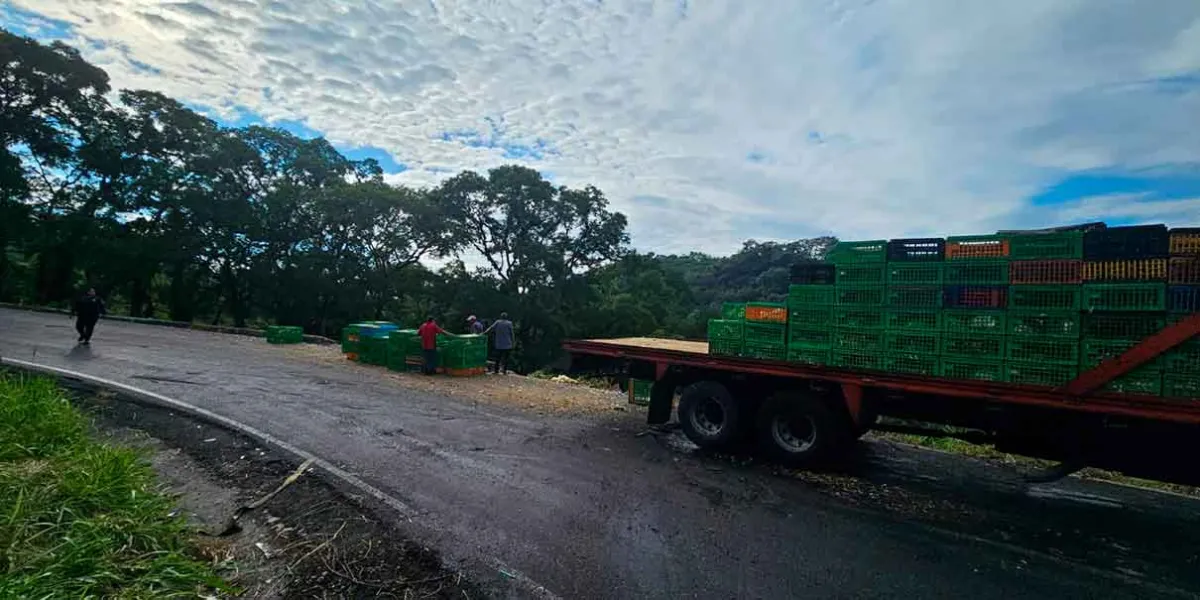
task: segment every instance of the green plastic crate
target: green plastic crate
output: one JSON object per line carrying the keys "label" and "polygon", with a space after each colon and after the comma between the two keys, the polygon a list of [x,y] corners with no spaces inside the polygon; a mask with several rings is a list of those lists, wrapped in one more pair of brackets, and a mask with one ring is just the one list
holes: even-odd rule
{"label": "green plastic crate", "polygon": [[887,240],[872,240],[868,241],[839,242],[830,249],[826,257],[826,261],[838,264],[868,262],[885,262],[887,257]]}
{"label": "green plastic crate", "polygon": [[743,329],[743,340],[746,345],[775,345],[784,346],[787,336],[787,328],[786,324],[780,323],[769,323],[745,322]]}
{"label": "green plastic crate", "polygon": [[937,376],[941,370],[939,357],[919,354],[892,354],[884,356],[883,363],[883,369],[890,372],[916,375]]}
{"label": "green plastic crate", "polygon": [[897,309],[893,308],[886,311],[885,329],[899,331],[921,331],[934,332],[941,331],[943,327],[943,311],[932,309]]}
{"label": "green plastic crate", "polygon": [[882,285],[886,283],[889,267],[888,263],[855,263],[841,264],[837,266],[836,284],[841,285]]}
{"label": "green plastic crate", "polygon": [[943,303],[943,289],[939,286],[889,286],[886,291],[886,304],[889,308],[912,309],[933,309],[940,308]]}
{"label": "green plastic crate", "polygon": [[1098,312],[1083,314],[1082,319],[1082,335],[1089,338],[1104,339],[1133,340],[1140,340],[1155,334],[1165,328],[1167,321],[1164,315],[1160,313],[1112,313]]}
{"label": "green plastic crate", "polygon": [[881,331],[869,331],[843,330],[835,332],[833,339],[833,348],[838,351],[852,353],[870,353],[882,351],[884,347],[885,333]]}
{"label": "green plastic crate", "polygon": [[1165,283],[1141,283],[1113,284],[1083,284],[1082,289],[1082,308],[1087,311],[1164,311],[1166,307],[1166,295],[1167,287]]}
{"label": "green plastic crate", "polygon": [[745,317],[745,303],[740,303],[726,302],[722,304],[721,313],[722,319],[729,320],[743,320]]}
{"label": "green plastic crate", "polygon": [[357,329],[351,326],[347,326],[342,329],[341,336],[341,347],[342,353],[347,354],[355,353],[359,352],[359,345]]}
{"label": "green plastic crate", "polygon": [[731,340],[711,339],[708,342],[708,354],[715,356],[721,356],[738,357],[742,355],[743,343],[739,340],[735,341]]}
{"label": "green plastic crate", "polygon": [[1079,311],[1081,306],[1082,288],[1077,285],[1018,285],[1008,287],[1008,308],[1012,310],[1051,311]]}
{"label": "green plastic crate", "polygon": [[1162,364],[1167,373],[1178,375],[1186,375],[1200,377],[1200,339],[1194,338],[1168,351],[1157,362]]}
{"label": "green plastic crate", "polygon": [[830,365],[835,367],[860,370],[882,370],[884,364],[883,357],[877,354],[866,354],[838,351],[833,351],[831,354],[831,360]]}
{"label": "green plastic crate", "polygon": [[303,328],[296,326],[282,326],[275,325],[266,327],[265,332],[265,337],[268,343],[277,344],[295,344],[303,342]]}
{"label": "green plastic crate", "polygon": [[639,405],[649,405],[651,398],[651,392],[654,382],[649,380],[630,379],[628,383],[628,393],[630,402]]}
{"label": "green plastic crate", "polygon": [[944,264],[940,262],[915,262],[909,263],[893,262],[887,264],[887,283],[891,285],[912,286],[940,286],[943,282]]}
{"label": "green plastic crate", "polygon": [[883,305],[888,288],[882,285],[866,286],[847,286],[837,285],[835,289],[836,299],[835,304],[839,306],[874,306],[879,307]]}
{"label": "green plastic crate", "polygon": [[1078,367],[1070,365],[1062,365],[1042,363],[1022,363],[1009,361],[1005,363],[1007,372],[1007,380],[1012,383],[1053,387],[1059,387],[1075,379],[1078,375]]}
{"label": "green plastic crate", "polygon": [[1007,371],[1002,361],[973,360],[948,357],[941,357],[941,365],[940,376],[945,378],[963,380],[1003,382],[1008,380]]}
{"label": "green plastic crate", "polygon": [[970,260],[945,263],[943,281],[946,285],[1007,285],[1010,280],[1009,266],[1010,262],[1006,260]]}
{"label": "green plastic crate", "polygon": [[1036,234],[1024,234],[1009,236],[1010,256],[1013,260],[1038,260],[1079,259],[1083,258],[1083,239],[1084,233],[1080,231],[1063,232]]}
{"label": "green plastic crate", "polygon": [[834,331],[829,328],[807,328],[789,327],[787,337],[787,345],[795,347],[800,347],[816,349],[829,349],[832,347]]}
{"label": "green plastic crate", "polygon": [[1200,375],[1191,376],[1169,373],[1163,376],[1163,396],[1171,398],[1200,400]]}
{"label": "green plastic crate", "polygon": [[987,335],[975,333],[956,333],[944,332],[942,338],[942,355],[956,358],[1002,360],[1005,354],[1006,337],[1001,335]]}
{"label": "green plastic crate", "polygon": [[832,306],[812,306],[808,307],[794,307],[789,309],[788,323],[790,327],[804,327],[827,328],[834,320],[835,308]]}
{"label": "green plastic crate", "polygon": [[858,329],[884,329],[886,314],[882,307],[850,307],[837,307],[834,313],[833,323],[836,327]]}
{"label": "green plastic crate", "polygon": [[360,338],[360,344],[359,361],[365,364],[380,366],[386,366],[387,362],[387,347],[388,337],[379,337],[374,336]]}
{"label": "green plastic crate", "polygon": [[997,310],[971,309],[949,309],[944,311],[942,315],[943,331],[953,333],[971,333],[1001,335],[1006,333],[1007,314],[1003,311]]}
{"label": "green plastic crate", "polygon": [[828,348],[822,349],[789,345],[787,349],[787,361],[792,362],[814,365],[829,365],[831,358],[831,352]]}
{"label": "green plastic crate", "polygon": [[736,340],[740,341],[743,337],[744,322],[739,320],[710,319],[708,323],[707,334],[708,339]]}
{"label": "green plastic crate", "polygon": [[1127,394],[1134,394],[1156,396],[1163,396],[1163,388],[1164,376],[1160,369],[1143,367],[1120,377],[1106,385],[1104,389],[1106,391]]}
{"label": "green plastic crate", "polygon": [[1116,340],[1085,338],[1081,344],[1081,354],[1080,365],[1085,369],[1089,369],[1099,365],[1106,360],[1118,357],[1137,344],[1139,340]]}
{"label": "green plastic crate", "polygon": [[1010,336],[1005,345],[1005,357],[1007,361],[1023,363],[1036,362],[1052,364],[1079,365],[1080,345],[1075,339],[1063,338]]}
{"label": "green plastic crate", "polygon": [[933,332],[901,331],[890,330],[886,332],[884,350],[894,355],[909,355],[914,354],[918,355],[935,356],[941,353],[941,333]]}
{"label": "green plastic crate", "polygon": [[836,287],[832,285],[800,284],[789,285],[787,303],[790,308],[801,308],[813,306],[830,306],[836,304]]}
{"label": "green plastic crate", "polygon": [[1012,310],[1007,313],[1007,334],[1014,336],[1032,336],[1079,339],[1081,331],[1081,314],[1077,312],[1063,311],[1032,311]]}
{"label": "green plastic crate", "polygon": [[765,360],[775,360],[782,361],[787,359],[788,347],[781,345],[760,345],[747,343],[743,346],[742,355],[744,357]]}

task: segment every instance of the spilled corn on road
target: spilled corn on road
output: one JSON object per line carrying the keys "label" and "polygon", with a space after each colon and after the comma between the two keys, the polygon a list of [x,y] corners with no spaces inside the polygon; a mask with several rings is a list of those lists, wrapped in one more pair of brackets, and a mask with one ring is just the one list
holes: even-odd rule
{"label": "spilled corn on road", "polygon": [[75,347],[72,323],[64,316],[0,310],[0,355],[80,371],[173,397],[253,426],[343,467],[412,508],[402,528],[483,582],[522,581],[524,594],[569,598],[687,597],[696,598],[874,597],[887,598],[1112,598],[1189,597],[1200,592],[1200,503],[1187,498],[1074,479],[1051,485],[1027,487],[1007,467],[876,441],[866,441],[848,473],[792,473],[737,457],[696,456],[680,437],[641,435],[642,415],[612,393],[520,378],[426,379],[343,362],[334,348],[270,346],[258,339],[107,321],[101,323],[91,347]]}

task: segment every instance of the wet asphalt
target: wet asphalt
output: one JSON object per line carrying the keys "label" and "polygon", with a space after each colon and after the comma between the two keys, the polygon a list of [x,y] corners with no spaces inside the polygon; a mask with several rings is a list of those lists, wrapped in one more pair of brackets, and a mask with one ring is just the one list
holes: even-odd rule
{"label": "wet asphalt", "polygon": [[0,355],[85,372],[174,397],[254,426],[342,466],[410,507],[409,514],[395,516],[402,529],[487,585],[516,596],[556,596],[566,598],[1106,598],[1200,597],[1200,501],[1076,478],[1038,487],[1023,484],[1013,468],[880,441],[865,440],[854,458],[837,473],[790,473],[743,457],[698,456],[680,436],[642,435],[641,413],[551,416],[408,389],[371,367],[299,359],[258,339],[102,320],[91,347],[77,347],[68,317],[0,309]]}

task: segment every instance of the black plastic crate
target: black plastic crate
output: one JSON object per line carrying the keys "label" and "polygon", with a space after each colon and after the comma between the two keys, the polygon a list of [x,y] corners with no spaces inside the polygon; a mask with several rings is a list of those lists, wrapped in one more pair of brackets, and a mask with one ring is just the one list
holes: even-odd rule
{"label": "black plastic crate", "polygon": [[790,273],[790,283],[800,285],[833,285],[836,281],[836,269],[834,265],[830,263],[799,263],[792,265]]}
{"label": "black plastic crate", "polygon": [[1170,240],[1168,228],[1160,224],[1109,228],[1101,230],[1087,231],[1084,236],[1083,251],[1084,259],[1090,261],[1136,259],[1165,258],[1169,256]]}
{"label": "black plastic crate", "polygon": [[887,260],[901,262],[939,262],[944,260],[945,250],[945,240],[941,238],[910,238],[908,239],[894,239],[888,242],[887,251]]}
{"label": "black plastic crate", "polygon": [[1168,288],[1167,299],[1167,312],[1188,313],[1200,312],[1200,285],[1196,286],[1172,286]]}

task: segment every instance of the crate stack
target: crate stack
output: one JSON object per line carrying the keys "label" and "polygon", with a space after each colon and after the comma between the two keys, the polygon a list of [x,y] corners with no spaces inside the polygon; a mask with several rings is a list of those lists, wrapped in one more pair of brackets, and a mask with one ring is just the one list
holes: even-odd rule
{"label": "crate stack", "polygon": [[[841,242],[829,252],[829,264],[805,264],[793,266],[785,314],[774,304],[747,304],[740,331],[732,320],[710,321],[710,345],[716,355],[721,348],[734,348],[740,332],[741,349],[728,354],[778,360],[782,338],[788,361],[866,370],[1056,387],[1119,355],[1167,325],[1200,311],[1200,229],[1169,229],[1158,225],[1020,234]],[[1110,392],[1200,398],[1200,340],[1193,340],[1107,385]]]}
{"label": "crate stack", "polygon": [[420,341],[415,329],[398,329],[389,333],[387,347],[387,361],[386,365],[389,370],[402,372],[412,370],[420,366]]}
{"label": "crate stack", "polygon": [[[1082,285],[1083,337],[1080,368],[1087,371],[1108,359],[1117,357],[1146,337],[1162,329],[1166,323],[1167,272],[1169,249],[1169,233],[1164,225],[1151,225],[1090,231],[1084,235]],[[1163,361],[1156,361],[1127,374],[1109,385],[1109,391],[1155,395],[1162,395]]]}
{"label": "crate stack", "polygon": [[284,326],[274,325],[266,327],[265,332],[266,342],[273,344],[297,344],[303,342],[303,329],[298,326]]}
{"label": "crate stack", "polygon": [[787,361],[816,365],[830,364],[833,337],[831,327],[835,313],[836,287],[836,274],[835,265],[808,263],[794,266],[786,303],[788,311],[787,342]]}
{"label": "crate stack", "polygon": [[488,354],[487,337],[483,335],[473,335],[445,336],[439,335],[437,339],[440,368],[447,374],[453,376],[468,376],[479,375],[485,373]]}
{"label": "crate stack", "polygon": [[1005,370],[1001,381],[1034,385],[1055,386],[1068,382],[1078,375],[1080,362],[1081,316],[1081,289],[1083,265],[1083,231],[1060,232],[1014,235],[1006,239],[1010,260],[1010,283],[1004,329],[1008,336],[1005,349]]}
{"label": "crate stack", "polygon": [[[1169,233],[1168,248],[1169,254],[1167,304],[1167,322],[1175,322],[1191,314],[1200,312],[1200,228],[1173,229]],[[1177,398],[1200,397],[1200,339],[1193,339],[1168,352],[1160,361],[1164,370],[1163,385],[1163,395]]]}
{"label": "crate stack", "polygon": [[893,372],[918,375],[937,376],[942,371],[943,353],[942,309],[944,296],[945,258],[945,240],[932,238],[891,240],[887,243],[885,276],[886,288],[882,329],[884,333],[883,369]]}
{"label": "crate stack", "polygon": [[709,355],[738,357],[742,356],[743,346],[743,336],[746,305],[741,303],[723,303],[721,319],[711,319],[708,324]]}

